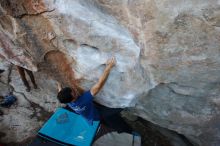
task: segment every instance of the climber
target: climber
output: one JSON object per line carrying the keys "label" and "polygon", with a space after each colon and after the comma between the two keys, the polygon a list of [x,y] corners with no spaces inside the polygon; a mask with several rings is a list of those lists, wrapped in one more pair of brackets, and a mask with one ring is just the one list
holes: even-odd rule
{"label": "climber", "polygon": [[30,88],[31,89],[29,84],[25,76],[25,70],[26,72],[29,76],[33,84],[35,90],[36,89],[38,88],[34,78],[34,76],[32,72],[33,71],[31,71],[19,66],[16,66],[18,71],[18,73],[19,73],[24,85],[26,86],[26,91],[29,92],[30,92]]}
{"label": "climber", "polygon": [[98,93],[104,85],[106,81],[111,70],[115,64],[116,62],[115,58],[114,57],[110,59],[106,62],[106,67],[102,75],[99,79],[97,83],[89,90],[85,92],[81,91],[83,90],[75,86],[74,88],[68,87],[61,89],[61,86],[58,82],[58,90],[59,92],[57,96],[58,100],[62,103],[68,104],[67,105],[67,107],[71,109],[76,113],[81,115],[87,120],[90,125],[93,121],[100,120],[104,122],[109,128],[115,129],[119,132],[126,132],[130,133],[131,129],[124,121],[120,116],[120,113],[122,109],[118,108],[112,109],[96,103],[94,102],[93,101],[94,96]]}

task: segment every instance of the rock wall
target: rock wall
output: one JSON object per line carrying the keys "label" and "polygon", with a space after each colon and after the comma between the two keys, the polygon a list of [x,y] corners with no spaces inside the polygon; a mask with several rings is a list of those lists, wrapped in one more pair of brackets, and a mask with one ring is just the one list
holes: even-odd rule
{"label": "rock wall", "polygon": [[[208,146],[220,145],[219,121],[220,85],[220,4],[219,0],[166,0],[162,1],[158,0],[116,0],[112,1],[96,0],[26,0],[10,1],[0,0],[1,5],[0,8],[0,57],[14,64],[19,65],[34,71],[41,71],[47,74],[55,80],[61,81],[65,84],[71,84],[68,80],[78,80],[85,89],[89,89],[98,79],[104,68],[104,64],[107,59],[112,56],[116,57],[117,63],[101,93],[97,96],[95,100],[105,105],[112,107],[132,107],[134,112],[147,120],[159,125],[176,131],[184,135],[188,138],[196,145]],[[51,68],[53,68],[53,74],[51,74]],[[61,66],[66,66],[63,70]],[[48,95],[53,94],[48,91]],[[64,64],[60,66],[60,62]]]}

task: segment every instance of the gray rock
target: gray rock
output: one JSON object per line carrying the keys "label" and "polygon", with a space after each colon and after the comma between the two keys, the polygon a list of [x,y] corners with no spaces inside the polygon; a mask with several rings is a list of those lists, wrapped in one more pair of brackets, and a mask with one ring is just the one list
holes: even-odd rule
{"label": "gray rock", "polygon": [[[82,80],[81,85],[88,90],[98,79],[103,70],[105,61],[112,56],[116,57],[117,63],[101,93],[94,99],[102,104],[112,107],[132,107],[137,114],[150,121],[165,128],[171,129],[183,134],[195,144],[207,146],[220,145],[219,121],[220,75],[220,45],[219,12],[220,4],[218,0],[166,0],[162,1],[156,0],[143,0],[127,1],[116,0],[112,1],[94,0],[56,0],[34,1],[22,0],[18,1],[0,1],[0,38],[0,53],[3,58],[14,64],[19,65],[34,71],[38,70],[44,74],[50,76],[53,83],[45,83],[46,96],[50,97],[55,94],[55,90],[49,91],[51,85],[57,80],[68,84],[76,79]],[[35,99],[33,92],[29,96],[37,103],[44,99]]]}

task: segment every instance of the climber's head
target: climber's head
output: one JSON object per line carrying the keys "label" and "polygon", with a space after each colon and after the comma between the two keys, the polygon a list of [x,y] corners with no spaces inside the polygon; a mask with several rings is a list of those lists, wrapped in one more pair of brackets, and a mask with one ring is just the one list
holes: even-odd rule
{"label": "climber's head", "polygon": [[66,87],[62,89],[61,89],[58,94],[57,96],[58,100],[62,103],[68,103],[73,101],[77,99],[79,95],[76,89],[70,88],[71,87]]}

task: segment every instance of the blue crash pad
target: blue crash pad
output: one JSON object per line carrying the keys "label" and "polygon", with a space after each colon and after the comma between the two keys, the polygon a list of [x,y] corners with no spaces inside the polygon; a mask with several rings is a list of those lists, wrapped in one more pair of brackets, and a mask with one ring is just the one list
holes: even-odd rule
{"label": "blue crash pad", "polygon": [[87,121],[83,117],[79,115],[62,108],[58,108],[54,114],[51,117],[43,126],[40,130],[39,129],[38,135],[47,139],[54,142],[64,145],[86,146],[90,146],[95,135],[100,122],[99,121],[95,121],[94,120],[93,125],[89,125]]}

